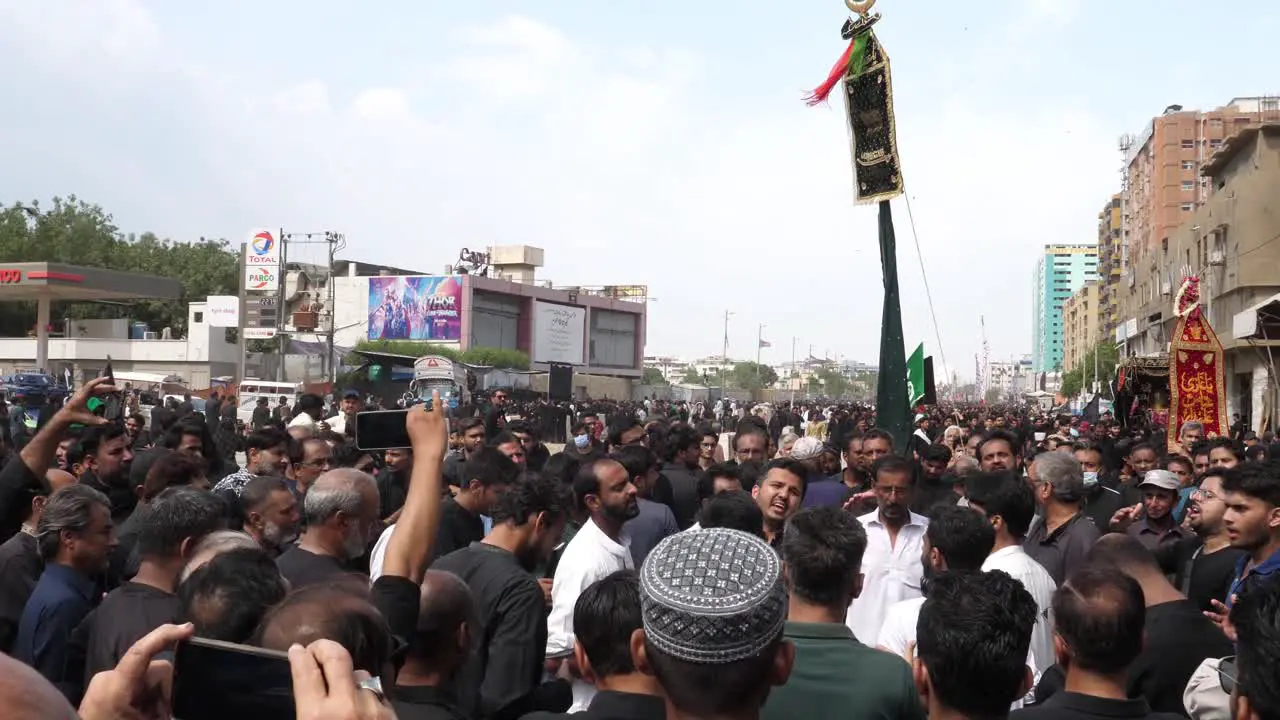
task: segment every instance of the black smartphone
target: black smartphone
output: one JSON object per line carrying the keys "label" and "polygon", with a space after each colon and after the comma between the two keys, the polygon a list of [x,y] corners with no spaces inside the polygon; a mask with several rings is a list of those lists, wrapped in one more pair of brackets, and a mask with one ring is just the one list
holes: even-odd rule
{"label": "black smartphone", "polygon": [[[411,446],[406,424],[408,410],[386,410],[384,411],[369,411],[357,413],[355,440],[358,450],[383,450],[397,448],[406,448]],[[415,406],[416,411],[422,412]]]}
{"label": "black smartphone", "polygon": [[107,378],[108,384],[114,387],[115,385],[115,377],[111,357],[108,355],[106,359],[107,361],[102,375]]}
{"label": "black smartphone", "polygon": [[175,653],[172,716],[184,720],[251,720],[296,717],[290,664],[286,653],[202,638],[193,638],[179,644]]}

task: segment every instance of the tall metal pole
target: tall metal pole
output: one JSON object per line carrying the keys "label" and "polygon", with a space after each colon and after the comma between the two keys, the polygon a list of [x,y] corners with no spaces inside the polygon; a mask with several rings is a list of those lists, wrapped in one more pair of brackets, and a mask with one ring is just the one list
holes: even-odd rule
{"label": "tall metal pole", "polygon": [[245,336],[246,292],[244,287],[245,273],[245,259],[247,252],[247,243],[241,243],[239,252],[237,273],[239,285],[239,306],[237,335],[238,339],[238,366],[236,380],[237,388],[245,380],[247,361],[247,340]]}
{"label": "tall metal pole", "polygon": [[758,327],[757,349],[756,364],[756,376],[757,384],[760,384],[760,373],[761,351],[763,344],[763,329],[766,325],[762,323]]}
{"label": "tall metal pole", "polygon": [[724,317],[724,332],[723,347],[720,368],[721,392],[721,398],[723,399],[725,395],[726,385],[726,367],[728,363],[728,359],[727,355],[729,342],[728,331],[729,319],[732,313],[726,309]]}
{"label": "tall metal pole", "polygon": [[796,378],[796,352],[797,338],[793,335],[791,347],[792,351],[791,358],[791,370],[789,382],[790,388],[790,403],[794,404]]}
{"label": "tall metal pole", "polygon": [[284,382],[284,369],[286,354],[285,320],[288,310],[286,294],[287,286],[287,260],[288,242],[283,228],[279,229],[280,246],[280,273],[277,304],[278,309],[277,320],[277,339],[278,351],[276,377],[276,382]]}

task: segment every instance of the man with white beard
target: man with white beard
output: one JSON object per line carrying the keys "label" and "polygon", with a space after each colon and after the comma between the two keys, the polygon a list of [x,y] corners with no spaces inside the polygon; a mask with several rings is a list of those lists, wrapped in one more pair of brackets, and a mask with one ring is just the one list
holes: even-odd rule
{"label": "man with white beard", "polygon": [[273,557],[279,556],[297,539],[300,511],[298,500],[285,481],[281,477],[256,477],[244,486],[239,500],[244,518],[243,531],[257,541],[259,545]]}
{"label": "man with white beard", "polygon": [[363,555],[381,528],[379,513],[379,495],[375,479],[366,473],[342,467],[322,474],[308,491],[303,501],[303,521],[306,528],[298,545],[287,550],[275,560],[282,575],[294,590],[335,578],[348,572],[347,563]]}

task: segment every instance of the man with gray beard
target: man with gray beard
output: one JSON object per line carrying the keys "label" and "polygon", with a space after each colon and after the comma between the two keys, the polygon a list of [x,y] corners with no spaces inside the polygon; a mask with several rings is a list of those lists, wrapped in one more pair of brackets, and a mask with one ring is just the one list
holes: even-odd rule
{"label": "man with gray beard", "polygon": [[239,497],[239,501],[243,518],[243,531],[255,539],[261,547],[273,557],[277,557],[297,539],[300,519],[300,504],[284,479],[276,477],[257,477],[246,484]]}
{"label": "man with gray beard", "polygon": [[349,571],[348,564],[363,555],[381,527],[379,512],[379,494],[374,477],[355,469],[344,468],[322,473],[304,497],[302,517],[305,530],[298,545],[290,548],[277,558],[277,567],[294,590],[331,579]]}

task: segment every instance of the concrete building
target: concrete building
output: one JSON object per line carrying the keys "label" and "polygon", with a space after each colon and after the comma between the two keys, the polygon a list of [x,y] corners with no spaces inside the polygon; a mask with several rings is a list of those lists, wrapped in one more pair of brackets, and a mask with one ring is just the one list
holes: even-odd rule
{"label": "concrete building", "polygon": [[1118,294],[1125,266],[1124,257],[1123,211],[1124,207],[1123,195],[1118,193],[1110,199],[1099,214],[1098,241],[1098,296],[1097,308],[1099,331],[1106,336],[1112,336],[1120,320]]}
{"label": "concrete building", "polygon": [[1129,260],[1135,260],[1153,252],[1195,213],[1211,194],[1203,169],[1228,138],[1259,123],[1280,121],[1280,97],[1244,97],[1233,99],[1222,107],[1210,111],[1185,110],[1179,105],[1172,105],[1161,115],[1153,119],[1132,144],[1127,161],[1129,196],[1127,200]]}
{"label": "concrete building", "polygon": [[1128,356],[1149,356],[1167,353],[1175,322],[1173,302],[1184,275],[1195,274],[1201,278],[1201,294],[1208,319],[1223,344],[1228,413],[1242,413],[1255,429],[1262,425],[1264,406],[1274,417],[1275,391],[1273,366],[1268,357],[1277,341],[1252,338],[1249,332],[1233,333],[1233,320],[1280,293],[1280,243],[1275,242],[1280,235],[1280,123],[1271,123],[1239,132],[1204,163],[1207,199],[1197,211],[1187,213],[1185,221],[1131,267],[1120,293],[1123,322],[1116,330],[1116,338]]}
{"label": "concrete building", "polygon": [[1102,336],[1099,325],[1099,312],[1100,282],[1096,280],[1086,284],[1065,302],[1063,308],[1064,339],[1063,368],[1066,372],[1073,370],[1084,361],[1085,357]]}
{"label": "concrete building", "polygon": [[998,392],[1001,399],[1005,401],[1017,400],[1024,393],[1035,389],[1036,377],[1032,369],[1033,363],[1031,355],[1025,355],[1018,359],[1000,360],[991,360],[988,364],[988,369],[985,387],[989,390],[994,390]]}
{"label": "concrete building", "polygon": [[[338,265],[332,278],[333,314],[323,313],[314,332],[301,332],[288,323],[285,329],[297,340],[312,342],[324,340],[332,322],[335,347],[351,347],[365,340],[403,340],[428,342],[465,351],[474,347],[521,350],[529,355],[533,370],[546,371],[551,363],[574,364],[576,373],[639,379],[642,375],[647,309],[647,289],[643,286],[580,286],[558,287],[536,278],[536,269],[543,265],[543,250],[528,246],[490,247],[484,274],[451,270],[444,275],[366,274],[374,267],[352,262]],[[290,317],[298,318],[290,298]]]}
{"label": "concrete building", "polygon": [[1045,245],[1033,275],[1033,318],[1032,359],[1034,371],[1063,371],[1063,304],[1086,283],[1095,279],[1097,274],[1098,250],[1096,245]]}

